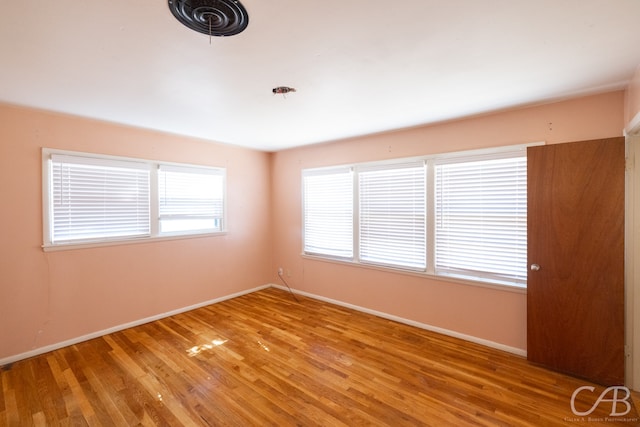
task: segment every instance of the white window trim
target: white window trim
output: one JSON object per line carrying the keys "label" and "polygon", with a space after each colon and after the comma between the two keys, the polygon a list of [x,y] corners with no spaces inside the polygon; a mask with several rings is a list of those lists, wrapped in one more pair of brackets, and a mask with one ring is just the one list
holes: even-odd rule
{"label": "white window trim", "polygon": [[325,262],[342,265],[354,266],[371,270],[399,274],[421,278],[427,278],[439,281],[498,290],[507,291],[517,293],[526,294],[527,290],[525,285],[499,283],[487,281],[475,280],[459,277],[440,275],[427,271],[419,271],[408,269],[379,265],[353,262],[349,260],[333,258],[316,255],[307,254],[303,252],[301,255],[303,259],[306,259],[319,262]]}
{"label": "white window trim", "polygon": [[[166,241],[227,235],[227,203],[226,168],[222,167],[203,165],[171,162],[147,159],[55,149],[42,147],[42,198],[43,242],[42,247],[45,252],[131,244],[148,243],[152,241]],[[52,214],[51,209],[50,188],[51,176],[50,160],[52,154],[74,156],[108,160],[144,163],[150,165],[150,211],[151,219],[150,236],[113,238],[105,239],[85,240],[67,243],[52,243],[50,239],[51,233],[50,219]],[[223,214],[222,231],[198,231],[179,233],[169,233],[159,234],[159,220],[158,189],[157,182],[159,165],[167,165],[181,167],[207,169],[222,171],[223,179]]]}
{"label": "white window trim", "polygon": [[[359,224],[357,205],[358,198],[357,173],[354,173],[354,251],[352,259],[338,259],[315,254],[309,254],[304,251],[304,240],[302,243],[301,256],[307,259],[345,264],[384,271],[389,271],[416,276],[433,278],[438,280],[519,292],[526,292],[526,284],[512,282],[492,280],[480,277],[473,278],[439,274],[435,270],[435,203],[428,202],[434,198],[435,188],[435,162],[450,159],[453,163],[457,160],[472,157],[479,159],[493,157],[502,153],[510,153],[522,151],[526,154],[527,147],[546,145],[544,141],[497,147],[452,152],[430,155],[391,159],[380,161],[360,163],[353,163],[315,168],[303,169],[301,174],[343,167],[353,168],[356,172],[362,169],[380,166],[388,166],[416,161],[424,161],[427,165],[426,171],[427,175],[427,240],[426,244],[427,256],[427,268],[423,271],[393,266],[379,265],[364,263],[359,260],[358,234]],[[303,197],[301,203],[305,204]]]}

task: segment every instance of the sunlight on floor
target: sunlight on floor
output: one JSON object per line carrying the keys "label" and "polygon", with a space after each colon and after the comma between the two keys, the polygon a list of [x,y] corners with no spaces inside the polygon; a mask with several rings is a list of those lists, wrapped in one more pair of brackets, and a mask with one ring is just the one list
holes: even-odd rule
{"label": "sunlight on floor", "polygon": [[259,340],[257,341],[260,346],[266,351],[268,352],[270,351],[269,347],[268,347]]}
{"label": "sunlight on floor", "polygon": [[225,344],[229,340],[215,339],[210,343],[212,344],[204,344],[199,346],[195,346],[187,350],[189,357],[192,357],[197,355],[204,351],[207,351],[212,349],[218,346]]}

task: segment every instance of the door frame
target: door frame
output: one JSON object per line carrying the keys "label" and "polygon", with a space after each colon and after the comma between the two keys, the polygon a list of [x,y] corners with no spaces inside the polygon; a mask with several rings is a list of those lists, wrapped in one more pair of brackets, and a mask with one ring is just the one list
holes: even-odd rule
{"label": "door frame", "polygon": [[629,124],[624,133],[625,137],[626,160],[625,187],[625,295],[626,324],[625,339],[625,383],[630,388],[640,392],[640,262],[636,261],[640,254],[640,193],[640,174],[635,165],[640,163],[640,111]]}

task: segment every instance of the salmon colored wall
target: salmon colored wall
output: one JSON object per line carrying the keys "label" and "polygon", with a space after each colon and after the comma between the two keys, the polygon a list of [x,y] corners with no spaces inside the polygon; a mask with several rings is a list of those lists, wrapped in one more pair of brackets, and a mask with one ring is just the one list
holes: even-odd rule
{"label": "salmon colored wall", "polygon": [[[625,122],[626,128],[629,132],[631,123],[634,119],[640,120],[636,117],[640,117],[640,65],[639,65],[634,75],[627,88],[626,95]],[[634,123],[632,125],[640,125],[640,122]]]}
{"label": "salmon colored wall", "polygon": [[272,272],[283,266],[289,286],[306,292],[488,341],[521,351],[526,349],[526,292],[478,286],[463,283],[306,258],[301,256],[301,169],[349,163],[362,162],[541,141],[556,143],[584,140],[621,135],[624,123],[624,92],[620,91],[551,104],[507,111],[464,120],[276,152],[272,160],[272,207],[274,247]]}
{"label": "salmon colored wall", "polygon": [[[309,259],[301,256],[301,223],[300,172],[302,168],[378,160],[544,140],[554,143],[620,135],[624,122],[624,92],[616,92],[559,103],[510,111],[453,122],[284,151],[271,154],[167,134],[0,104],[0,361],[117,326],[278,281],[275,271],[281,265],[293,288],[519,349],[526,348],[526,301],[523,293]],[[229,229],[227,235],[53,252],[42,252],[42,202],[41,147],[227,167]]]}
{"label": "salmon colored wall", "polygon": [[[0,104],[0,360],[124,324],[268,284],[270,277],[270,156],[266,153],[193,139]],[[227,167],[228,231],[227,235],[52,252],[42,251],[42,192],[41,147]]]}

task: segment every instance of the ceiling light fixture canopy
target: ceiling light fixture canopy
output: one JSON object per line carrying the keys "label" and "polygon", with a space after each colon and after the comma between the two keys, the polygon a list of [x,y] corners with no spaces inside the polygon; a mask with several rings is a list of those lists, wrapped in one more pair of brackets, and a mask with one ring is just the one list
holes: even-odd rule
{"label": "ceiling light fixture canopy", "polygon": [[171,11],[178,21],[187,27],[195,31],[211,36],[218,36],[222,37],[236,35],[246,29],[249,20],[247,12],[243,5],[237,0],[168,0],[168,4]]}
{"label": "ceiling light fixture canopy", "polygon": [[279,86],[272,89],[273,94],[282,94],[284,95],[290,92],[296,92],[296,89],[291,87],[285,86]]}

